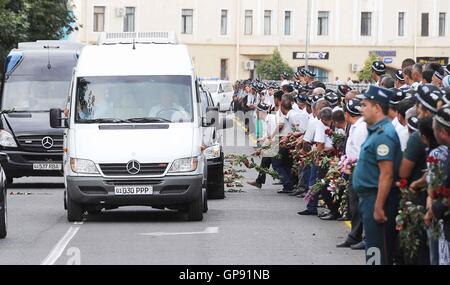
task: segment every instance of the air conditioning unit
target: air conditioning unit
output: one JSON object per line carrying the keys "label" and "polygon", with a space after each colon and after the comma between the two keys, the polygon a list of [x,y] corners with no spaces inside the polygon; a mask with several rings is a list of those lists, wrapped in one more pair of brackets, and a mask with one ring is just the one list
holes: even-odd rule
{"label": "air conditioning unit", "polygon": [[253,61],[246,61],[245,60],[244,65],[245,70],[254,70],[255,68],[255,62]]}
{"label": "air conditioning unit", "polygon": [[125,8],[116,8],[116,16],[119,17],[124,17],[125,15]]}
{"label": "air conditioning unit", "polygon": [[358,64],[351,64],[350,67],[351,71],[354,72],[358,72],[359,71],[359,67]]}

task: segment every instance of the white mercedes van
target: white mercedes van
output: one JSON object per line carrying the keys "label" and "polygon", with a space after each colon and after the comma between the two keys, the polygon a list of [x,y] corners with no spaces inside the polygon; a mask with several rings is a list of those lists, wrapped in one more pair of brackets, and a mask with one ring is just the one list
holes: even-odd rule
{"label": "white mercedes van", "polygon": [[65,203],[69,221],[81,221],[85,212],[96,213],[102,210],[135,205],[174,209],[187,213],[189,220],[202,220],[206,208],[207,161],[223,157],[222,147],[213,139],[205,139],[205,131],[218,121],[217,108],[208,108],[205,114],[202,110],[198,83],[187,47],[176,43],[174,32],[150,32],[146,33],[110,33],[101,35],[100,45],[85,47],[82,51],[72,79],[68,118],[62,118],[62,110],[51,109],[50,119],[52,127],[65,127],[64,150]]}

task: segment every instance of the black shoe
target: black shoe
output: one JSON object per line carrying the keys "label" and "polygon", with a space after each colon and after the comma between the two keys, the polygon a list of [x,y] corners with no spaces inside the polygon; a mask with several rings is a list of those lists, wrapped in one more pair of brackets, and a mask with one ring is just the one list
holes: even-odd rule
{"label": "black shoe", "polygon": [[350,219],[348,217],[344,216],[339,218],[338,217],[337,221],[350,221]]}
{"label": "black shoe", "polygon": [[324,211],[318,215],[319,218],[324,217],[330,215],[330,212],[327,210]]}
{"label": "black shoe", "polygon": [[305,216],[309,215],[313,215],[317,216],[317,212],[315,212],[311,211],[307,209],[299,212],[297,213],[300,215]]}
{"label": "black shoe", "polygon": [[360,242],[351,246],[351,249],[354,250],[364,250],[366,246],[366,244],[364,240]]}
{"label": "black shoe", "polygon": [[299,198],[305,198],[306,197],[306,193],[302,193],[302,194],[296,196]]}
{"label": "black shoe", "polygon": [[295,191],[290,190],[286,190],[282,189],[284,190],[277,191],[277,193],[282,194],[290,194],[294,192]]}
{"label": "black shoe", "polygon": [[334,214],[330,214],[325,216],[320,217],[321,221],[322,220],[332,221],[337,220],[338,217]]}
{"label": "black shoe", "polygon": [[296,190],[296,191],[290,194],[290,196],[297,196],[304,193],[306,191],[302,190]]}
{"label": "black shoe", "polygon": [[280,185],[284,184],[280,181],[276,182],[275,182],[271,185]]}
{"label": "black shoe", "polygon": [[253,182],[247,182],[247,184],[248,184],[255,187],[260,189],[262,188],[262,184],[259,183],[255,181],[251,181]]}
{"label": "black shoe", "polygon": [[354,241],[350,241],[347,239],[346,241],[340,244],[336,245],[337,248],[352,248],[350,247],[357,244],[360,242]]}

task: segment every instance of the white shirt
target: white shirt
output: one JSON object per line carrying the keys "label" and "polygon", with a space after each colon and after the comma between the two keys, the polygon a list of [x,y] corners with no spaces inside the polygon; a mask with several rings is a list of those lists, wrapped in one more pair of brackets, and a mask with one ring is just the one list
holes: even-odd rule
{"label": "white shirt", "polygon": [[402,125],[399,121],[397,117],[392,120],[392,123],[395,129],[400,140],[401,148],[402,151],[405,151],[409,137],[409,134],[408,127]]}
{"label": "white shirt", "polygon": [[297,111],[293,109],[291,109],[286,116],[286,118],[288,121],[290,125],[292,130],[297,131],[303,133],[306,131],[309,119],[309,117],[306,111],[302,110]]}
{"label": "white shirt", "polygon": [[268,92],[266,95],[265,93],[264,99],[264,103],[270,106],[274,106],[275,105],[274,102],[274,97],[269,95]]}
{"label": "white shirt", "polygon": [[367,125],[363,117],[361,117],[350,127],[349,134],[347,141],[346,148],[346,154],[347,158],[356,160],[360,158],[359,157],[361,146],[365,141],[367,138],[368,134]]}
{"label": "white shirt", "polygon": [[314,139],[316,129],[316,125],[320,122],[319,121],[316,117],[311,117],[313,118],[310,118],[304,137],[304,141],[311,143]]}
{"label": "white shirt", "polygon": [[300,111],[301,110],[298,105],[299,104],[293,103],[292,105],[292,109],[295,111]]}
{"label": "white shirt", "polygon": [[282,129],[279,132],[279,136],[285,136],[292,132],[292,130],[289,123],[286,118],[281,111],[282,110],[278,110],[276,115],[277,119],[278,125],[282,125]]}
{"label": "white shirt", "polygon": [[333,146],[333,142],[331,137],[326,134],[326,131],[330,129],[331,128],[327,126],[320,120],[318,120],[318,122],[316,126],[316,129],[314,137],[314,142],[317,143],[323,143],[325,144],[325,148],[332,148]]}
{"label": "white shirt", "polygon": [[265,123],[265,136],[266,138],[271,137],[276,133],[278,129],[277,130],[278,125],[277,122],[277,118],[275,114],[269,114],[266,116]]}

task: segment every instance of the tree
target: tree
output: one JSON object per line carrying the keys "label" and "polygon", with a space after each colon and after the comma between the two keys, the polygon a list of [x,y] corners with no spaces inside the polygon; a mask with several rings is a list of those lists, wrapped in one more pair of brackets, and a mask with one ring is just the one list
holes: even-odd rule
{"label": "tree", "polygon": [[360,82],[362,82],[366,80],[370,82],[372,81],[372,69],[371,69],[373,62],[378,60],[378,58],[375,53],[370,53],[369,58],[367,58],[364,64],[364,68],[358,73],[358,78]]}
{"label": "tree", "polygon": [[280,76],[283,72],[287,72],[291,78],[293,75],[293,70],[288,63],[283,60],[279,51],[278,50],[274,50],[273,54],[263,60],[257,65],[256,70],[257,74],[264,80],[279,80]]}
{"label": "tree", "polygon": [[79,28],[77,26],[73,27],[72,24],[76,21],[71,11],[67,0],[0,0],[0,66],[3,72],[4,60],[9,51],[17,46],[17,43],[25,41],[48,40],[54,40],[61,39],[66,32],[70,33]]}

